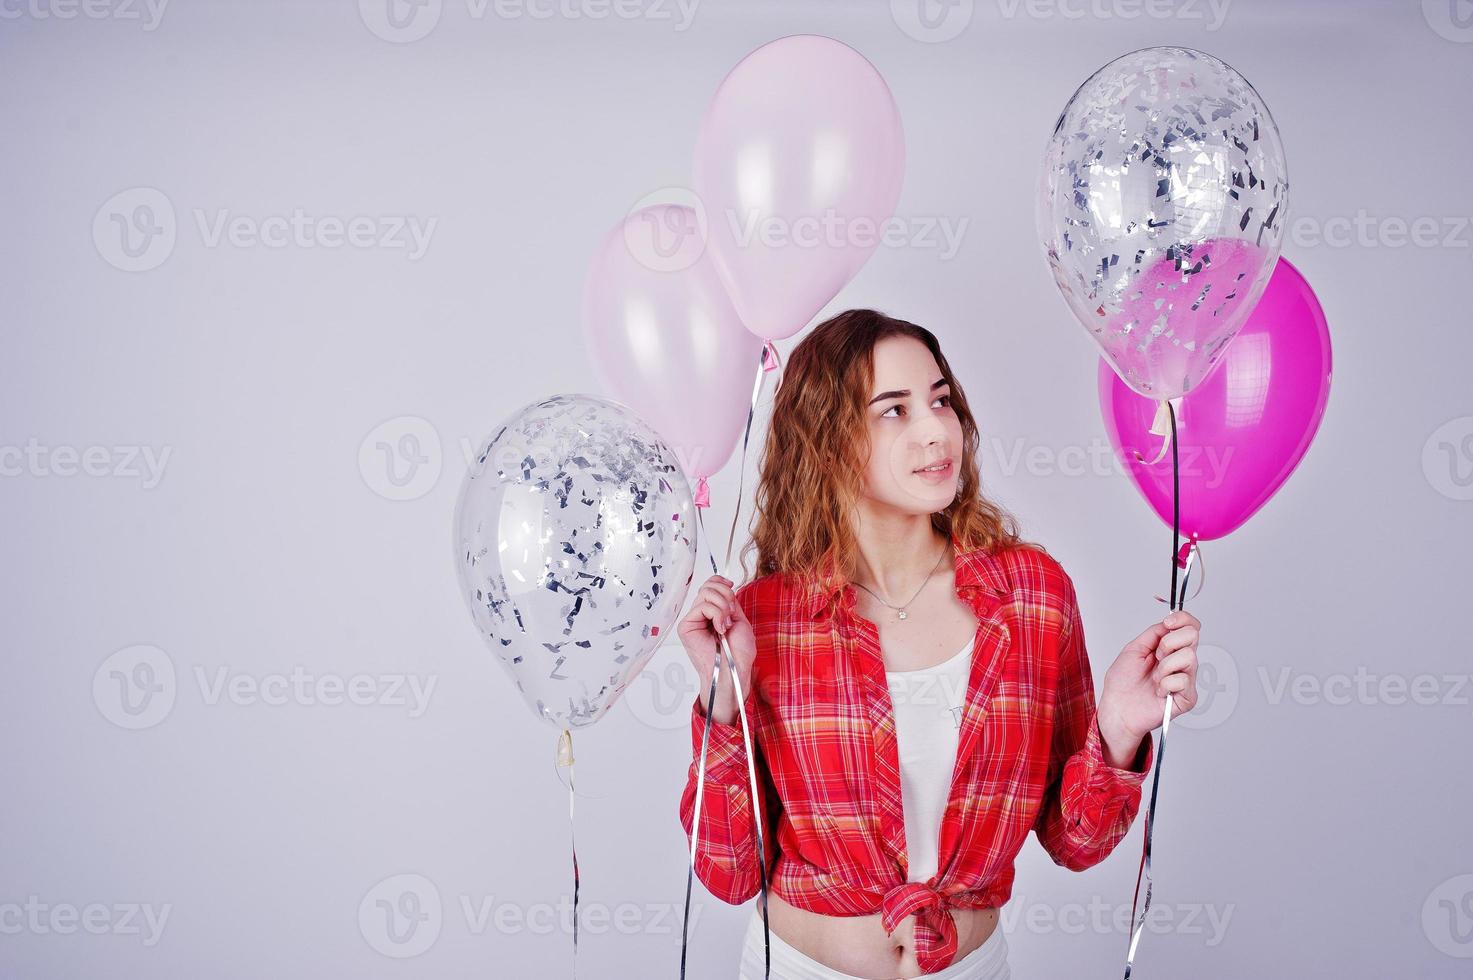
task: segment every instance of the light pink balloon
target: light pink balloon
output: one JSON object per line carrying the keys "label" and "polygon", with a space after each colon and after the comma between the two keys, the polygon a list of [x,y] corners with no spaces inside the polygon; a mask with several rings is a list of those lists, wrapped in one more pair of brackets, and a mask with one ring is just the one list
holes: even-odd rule
{"label": "light pink balloon", "polygon": [[[1240,331],[1202,383],[1182,397],[1178,413],[1178,454],[1180,485],[1180,528],[1184,536],[1207,540],[1223,537],[1240,527],[1276,493],[1298,465],[1315,436],[1328,402],[1332,368],[1331,341],[1325,315],[1309,284],[1288,260],[1280,258],[1265,291]],[[1173,481],[1171,452],[1152,464],[1164,437],[1150,433],[1158,402],[1135,393],[1102,358],[1097,372],[1102,416],[1114,450],[1142,495],[1167,527],[1173,523]],[[1136,450],[1148,461],[1136,461]]]}
{"label": "light pink balloon", "polygon": [[694,162],[694,189],[705,207],[710,249],[717,269],[747,329],[767,340],[786,338],[802,330],[857,272],[877,247],[899,199],[906,157],[901,119],[891,91],[876,68],[855,50],[829,37],[797,34],[767,43],[747,55],[723,80],[707,109],[699,131]]}
{"label": "light pink balloon", "polygon": [[753,377],[764,344],[745,329],[714,270],[693,209],[679,205],[658,205],[634,211],[604,237],[591,262],[585,283],[583,317],[588,352],[600,384],[613,397],[627,405],[655,429],[674,452],[691,482],[716,473],[729,459],[742,432],[750,406]]}

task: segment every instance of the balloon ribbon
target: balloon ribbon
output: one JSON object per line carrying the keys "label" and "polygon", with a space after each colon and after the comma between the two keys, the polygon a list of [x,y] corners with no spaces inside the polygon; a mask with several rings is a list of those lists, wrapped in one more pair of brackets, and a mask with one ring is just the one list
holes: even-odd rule
{"label": "balloon ribbon", "polygon": [[[711,682],[705,703],[705,721],[697,770],[697,779],[691,829],[691,841],[682,933],[680,977],[685,980],[688,945],[688,928],[712,715],[723,658],[731,674],[746,754],[752,813],[755,832],[760,896],[758,907],[763,923],[764,947],[764,979],[770,976],[770,936],[767,912],[768,888],[763,830],[764,820],[759,801],[755,760],[740,678],[724,631],[718,631],[720,655],[714,658]],[[729,534],[723,568],[730,566],[735,531],[740,512],[751,428],[766,374],[779,368],[781,362],[771,341],[765,341],[757,367],[743,440],[736,505]],[[698,477],[695,499],[700,535],[705,545],[713,574],[720,574],[704,523],[703,510],[710,505],[708,479],[703,475]]]}
{"label": "balloon ribbon", "polygon": [[556,764],[559,769],[566,767],[568,772],[570,841],[572,848],[573,892],[572,934],[573,938],[573,961],[572,976],[576,980],[577,959],[579,874],[576,852],[576,841],[574,825],[574,804],[576,796],[573,781],[573,765],[572,738],[570,730],[565,728],[561,732],[557,745]]}
{"label": "balloon ribbon", "polygon": [[[1172,454],[1173,482],[1173,544],[1171,564],[1171,586],[1169,608],[1175,610],[1184,608],[1186,585],[1198,552],[1195,532],[1186,544],[1180,542],[1180,490],[1176,406],[1181,400],[1161,401],[1151,430],[1153,434],[1167,435]],[[1160,774],[1163,763],[1173,704],[1172,693],[1166,692],[1163,722],[1153,773],[1152,785],[1145,823],[1143,850],[1132,906],[1133,928],[1124,971],[1124,980],[1130,980],[1133,962],[1149,911],[1152,894],[1151,863],[1153,833],[1155,826]],[[1144,905],[1140,903],[1142,879],[1145,883]],[[1167,445],[1163,443],[1162,450],[1152,462],[1162,459]],[[1180,591],[1178,585],[1178,570],[1182,571]],[[1140,915],[1136,917],[1136,908],[1140,904]],[[1142,458],[1137,451],[1136,458],[1140,462]]]}

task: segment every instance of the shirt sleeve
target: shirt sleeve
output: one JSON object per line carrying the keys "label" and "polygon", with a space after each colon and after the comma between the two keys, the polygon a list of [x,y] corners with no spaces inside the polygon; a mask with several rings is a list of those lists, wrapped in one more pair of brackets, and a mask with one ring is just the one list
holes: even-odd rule
{"label": "shirt sleeve", "polygon": [[[756,855],[756,834],[744,740],[739,718],[732,724],[711,721],[695,872],[712,895],[729,904],[738,905],[757,895],[761,883]],[[705,700],[710,688],[706,686],[693,701],[691,715],[692,760],[678,810],[689,849],[703,733],[706,725]],[[768,868],[777,849],[773,837],[779,803],[754,736],[759,807],[764,817],[764,848]],[[750,725],[755,723],[756,683],[743,693],[744,713]],[[751,607],[739,591],[739,599],[750,617]]]}
{"label": "shirt sleeve", "polygon": [[1150,735],[1145,736],[1129,770],[1113,767],[1106,762],[1084,632],[1073,584],[1065,573],[1065,622],[1060,642],[1059,672],[1047,784],[1034,828],[1037,838],[1055,863],[1078,872],[1102,862],[1128,832],[1141,802],[1141,786],[1153,764],[1154,743]]}

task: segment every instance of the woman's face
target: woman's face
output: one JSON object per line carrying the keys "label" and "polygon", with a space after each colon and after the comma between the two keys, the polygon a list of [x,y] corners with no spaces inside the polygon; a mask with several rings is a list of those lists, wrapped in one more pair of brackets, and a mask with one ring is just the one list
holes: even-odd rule
{"label": "woman's face", "polygon": [[958,492],[963,436],[961,422],[950,404],[950,389],[927,346],[913,337],[889,336],[878,342],[873,351],[874,377],[867,413],[871,450],[865,476],[865,496],[873,502],[889,506],[909,514],[929,515],[948,508]]}

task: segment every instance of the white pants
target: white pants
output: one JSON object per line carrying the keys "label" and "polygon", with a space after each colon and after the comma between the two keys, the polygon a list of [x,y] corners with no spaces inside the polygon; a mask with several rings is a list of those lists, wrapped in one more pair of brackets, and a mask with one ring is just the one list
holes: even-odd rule
{"label": "white pants", "polygon": [[[1012,980],[1007,958],[1007,944],[1000,920],[989,938],[971,953],[938,972],[925,975],[928,980]],[[770,980],[863,980],[830,968],[813,959],[783,940],[769,928],[771,955]],[[744,943],[738,980],[762,980],[764,973],[763,925],[760,913],[754,905]]]}

